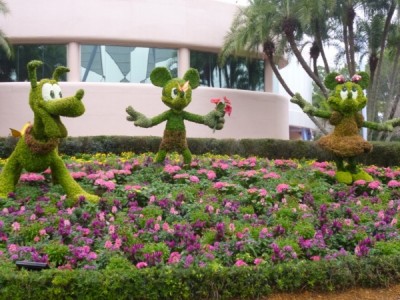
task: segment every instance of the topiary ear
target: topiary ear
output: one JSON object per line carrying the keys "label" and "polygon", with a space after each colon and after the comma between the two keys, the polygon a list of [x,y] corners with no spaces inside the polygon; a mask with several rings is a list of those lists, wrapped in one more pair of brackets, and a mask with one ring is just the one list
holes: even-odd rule
{"label": "topiary ear", "polygon": [[361,76],[361,79],[357,81],[357,85],[358,84],[364,89],[366,89],[368,86],[370,82],[370,77],[368,73],[362,71],[355,73],[360,76]]}
{"label": "topiary ear", "polygon": [[191,68],[189,69],[188,69],[184,75],[183,79],[187,81],[189,81],[190,86],[192,89],[196,89],[200,84],[200,76],[198,71],[196,70],[198,69]]}
{"label": "topiary ear", "polygon": [[152,71],[150,75],[150,79],[153,84],[154,85],[160,87],[164,87],[168,81],[172,79],[172,77],[168,69],[164,67],[157,67]]}
{"label": "topiary ear", "polygon": [[336,79],[337,76],[340,75],[340,74],[336,72],[332,72],[327,75],[324,81],[325,86],[329,89],[332,90],[336,89],[335,88],[339,83]]}

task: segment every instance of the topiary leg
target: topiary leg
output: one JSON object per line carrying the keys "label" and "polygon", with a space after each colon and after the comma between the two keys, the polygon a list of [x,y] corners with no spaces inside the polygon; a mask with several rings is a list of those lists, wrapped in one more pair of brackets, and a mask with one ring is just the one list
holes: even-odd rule
{"label": "topiary leg", "polygon": [[185,164],[190,164],[192,159],[192,155],[189,149],[187,148],[182,151],[182,153],[183,159]]}
{"label": "topiary leg", "polygon": [[7,198],[9,193],[14,191],[15,187],[19,180],[22,171],[22,167],[17,158],[15,152],[13,152],[11,156],[8,159],[0,175],[0,198]]}
{"label": "topiary leg", "polygon": [[363,170],[358,167],[354,157],[353,157],[349,159],[349,163],[348,168],[349,171],[352,175],[353,181],[360,180],[364,180],[368,182],[373,181],[373,177]]}
{"label": "topiary leg", "polygon": [[165,158],[167,154],[167,151],[165,150],[159,150],[156,155],[155,161],[156,163],[160,163],[164,162]]}
{"label": "topiary leg", "polygon": [[337,169],[335,177],[338,182],[347,184],[351,184],[353,180],[352,177],[351,173],[345,169],[344,165],[343,158],[339,157],[336,157],[335,160]]}
{"label": "topiary leg", "polygon": [[87,201],[95,203],[99,202],[99,197],[95,195],[90,194],[84,191],[82,188],[72,177],[65,166],[65,165],[61,158],[56,154],[55,154],[50,166],[52,173],[53,178],[54,176],[54,181],[59,183],[64,189],[67,195],[75,200],[78,200],[80,196],[84,196]]}

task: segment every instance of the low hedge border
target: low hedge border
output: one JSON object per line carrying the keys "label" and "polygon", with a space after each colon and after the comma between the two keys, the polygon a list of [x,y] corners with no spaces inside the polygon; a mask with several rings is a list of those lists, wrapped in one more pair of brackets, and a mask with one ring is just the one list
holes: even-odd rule
{"label": "low hedge border", "polygon": [[[188,138],[189,147],[193,154],[202,154],[207,153],[233,155],[237,154],[245,157],[252,156],[266,157],[272,159],[315,159],[321,161],[330,160],[334,159],[331,155],[317,146],[315,142],[311,141],[266,139],[242,139],[238,140],[232,139],[192,138]],[[71,155],[75,155],[81,153],[93,154],[98,152],[103,153],[114,153],[119,154],[123,152],[133,152],[138,153],[153,152],[157,151],[162,138],[153,136],[145,137],[111,136],[95,136],[91,137],[69,137],[62,140],[59,149],[60,153]],[[373,151],[367,154],[360,155],[357,162],[367,165],[374,165],[387,167],[400,165],[400,142],[372,142],[373,146]],[[14,149],[17,139],[12,137],[0,138],[0,158],[7,158]]]}
{"label": "low hedge border", "polygon": [[38,271],[31,271],[23,270],[16,272],[14,265],[4,264],[0,267],[0,299],[7,299],[240,299],[255,299],[279,292],[312,291],[339,291],[354,287],[385,287],[400,281],[400,256],[392,256],[370,257],[360,259],[354,256],[349,256],[329,261],[294,261],[281,264],[250,267],[215,268],[211,267],[182,269],[166,266],[158,268],[138,269],[129,265],[97,271],[91,270],[63,270],[53,269]]}

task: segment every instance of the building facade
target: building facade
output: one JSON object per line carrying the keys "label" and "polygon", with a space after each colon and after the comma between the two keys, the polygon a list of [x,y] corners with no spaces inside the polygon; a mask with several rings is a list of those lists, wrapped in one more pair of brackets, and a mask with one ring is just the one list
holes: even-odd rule
{"label": "building facade", "polygon": [[154,67],[165,66],[175,75],[181,77],[189,67],[193,67],[199,70],[201,77],[201,86],[193,91],[193,101],[185,110],[204,115],[214,108],[211,99],[227,97],[232,101],[233,111],[231,116],[227,116],[224,130],[214,132],[203,125],[186,123],[188,137],[240,138],[266,138],[289,139],[290,116],[290,104],[287,96],[280,95],[274,88],[274,81],[269,62],[264,60],[261,54],[250,61],[235,57],[224,67],[218,66],[218,53],[234,16],[239,7],[233,4],[212,0],[78,0],[60,1],[38,0],[32,1],[14,0],[7,3],[11,12],[0,18],[0,27],[14,46],[15,64],[9,80],[0,81],[0,136],[8,136],[10,127],[17,129],[34,117],[27,102],[30,86],[26,79],[26,62],[32,58],[44,60],[45,66],[37,73],[44,76],[59,64],[66,65],[70,69],[65,82],[60,83],[64,96],[73,95],[79,89],[85,89],[83,101],[87,109],[84,115],[76,119],[63,119],[70,136],[120,135],[135,136],[161,136],[166,124],[162,124],[147,129],[136,127],[126,120],[125,108],[130,105],[150,118],[168,109],[161,101],[161,88],[153,86],[149,80],[149,74]]}

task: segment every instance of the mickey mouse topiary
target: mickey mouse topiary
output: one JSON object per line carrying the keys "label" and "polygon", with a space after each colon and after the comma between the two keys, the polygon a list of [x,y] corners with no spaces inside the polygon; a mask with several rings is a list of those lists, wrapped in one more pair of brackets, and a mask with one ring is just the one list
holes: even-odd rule
{"label": "mickey mouse topiary", "polygon": [[67,97],[63,98],[60,86],[58,84],[58,80],[59,76],[69,71],[69,69],[61,66],[56,68],[51,79],[43,79],[37,83],[36,69],[44,63],[40,61],[35,60],[28,63],[28,75],[31,85],[31,89],[29,97],[29,104],[34,114],[34,120],[33,124],[26,127],[21,134],[21,136],[13,152],[8,159],[0,175],[0,198],[6,198],[10,192],[13,192],[23,170],[24,169],[29,172],[42,172],[50,167],[53,182],[62,186],[66,192],[67,196],[77,200],[82,197],[91,202],[97,202],[99,198],[84,191],[76,181],[72,178],[59,155],[58,154],[59,139],[67,137],[67,130],[61,121],[59,116],[72,117],[77,117],[83,114],[85,110],[82,100],[84,93],[81,89],[76,92],[75,96]]}
{"label": "mickey mouse topiary", "polygon": [[[382,123],[366,122],[360,112],[367,105],[367,98],[364,94],[363,89],[367,88],[369,81],[369,75],[365,72],[360,72],[354,75],[350,81],[346,81],[344,76],[334,72],[329,74],[325,80],[325,86],[333,91],[328,100],[328,104],[332,111],[318,109],[306,101],[297,93],[290,101],[297,104],[309,115],[329,119],[330,124],[335,125],[334,130],[331,134],[321,137],[317,142],[322,148],[334,154],[337,168],[336,179],[340,182],[350,184],[354,181],[360,179],[371,181],[373,177],[356,166],[355,157],[361,154],[370,152],[372,149],[372,144],[364,140],[360,134],[360,128],[365,127],[376,130],[385,131],[389,131],[393,130],[393,126],[390,122]],[[347,161],[347,166],[344,162]]]}
{"label": "mickey mouse topiary", "polygon": [[219,130],[223,128],[224,123],[225,107],[223,103],[219,103],[216,109],[204,116],[191,113],[184,110],[192,100],[192,90],[199,86],[200,78],[198,70],[191,68],[184,74],[183,79],[177,78],[173,78],[168,70],[164,67],[157,67],[150,73],[150,80],[155,86],[162,87],[162,102],[170,108],[170,109],[152,118],[148,118],[142,114],[136,111],[130,106],[125,110],[129,114],[127,121],[133,121],[135,126],[147,128],[160,124],[162,122],[167,121],[163,137],[158,151],[156,157],[155,162],[159,163],[164,161],[167,153],[175,151],[182,154],[185,165],[191,162],[192,156],[187,144],[184,120],[206,125],[211,128]]}

